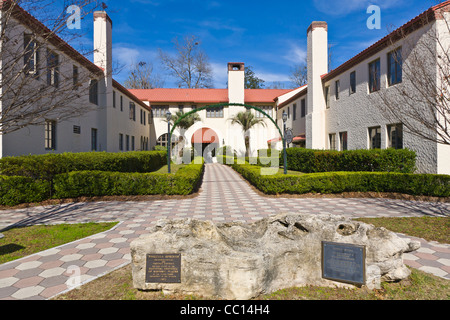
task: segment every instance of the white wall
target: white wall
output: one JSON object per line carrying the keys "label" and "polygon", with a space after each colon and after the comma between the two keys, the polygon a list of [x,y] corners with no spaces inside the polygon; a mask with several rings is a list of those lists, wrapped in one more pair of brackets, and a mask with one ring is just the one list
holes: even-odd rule
{"label": "white wall", "polygon": [[[382,102],[379,96],[388,93],[393,93],[394,88],[388,88],[387,77],[387,53],[402,45],[402,52],[404,63],[407,63],[409,49],[406,42],[402,41],[381,51],[360,63],[351,69],[328,81],[323,86],[330,86],[330,108],[325,111],[326,119],[325,133],[327,137],[331,134],[336,134],[336,143],[339,147],[339,132],[348,132],[348,149],[368,149],[369,145],[368,127],[381,126],[381,148],[388,148],[387,125],[398,123],[384,117],[381,111]],[[403,143],[404,148],[408,148],[417,152],[417,164],[419,172],[438,173],[437,144],[410,134],[404,127]],[[368,84],[369,74],[368,63],[380,58],[381,76],[381,92],[370,93]],[[350,94],[350,74],[356,70],[356,93]],[[434,26],[426,26],[408,37],[420,38],[428,31]],[[403,83],[395,85],[404,87],[404,90],[414,90],[413,86],[403,76]],[[340,98],[336,101],[335,92],[335,80],[340,80]],[[330,148],[329,139],[325,148]]]}

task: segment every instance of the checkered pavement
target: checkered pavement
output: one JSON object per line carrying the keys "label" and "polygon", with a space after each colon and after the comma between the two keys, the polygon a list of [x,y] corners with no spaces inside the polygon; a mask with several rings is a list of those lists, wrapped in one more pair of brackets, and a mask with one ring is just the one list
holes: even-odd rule
{"label": "checkered pavement", "polygon": [[[4,211],[0,211],[0,226],[9,226],[47,224],[122,221],[111,230],[29,256],[0,266],[0,299],[48,299],[130,263],[130,241],[147,232],[156,221],[162,218],[174,219],[187,217],[222,222],[238,221],[251,222],[282,212],[325,213],[325,212],[352,217],[390,217],[433,216],[450,215],[450,203],[433,203],[386,199],[302,198],[288,198],[266,197],[259,195],[240,176],[227,166],[216,164],[207,164],[200,193],[197,197],[175,200],[160,200],[141,202],[109,202],[75,203]],[[424,241],[420,239],[422,246],[417,252],[404,254],[404,261],[408,265],[450,280],[450,245]],[[7,237],[0,241],[0,246],[7,244]]]}

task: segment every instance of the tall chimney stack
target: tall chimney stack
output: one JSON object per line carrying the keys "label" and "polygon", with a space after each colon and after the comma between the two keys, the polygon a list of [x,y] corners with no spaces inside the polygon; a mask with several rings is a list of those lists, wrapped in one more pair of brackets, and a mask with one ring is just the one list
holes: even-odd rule
{"label": "tall chimney stack", "polygon": [[326,101],[325,102],[324,91],[321,75],[322,76],[328,73],[328,26],[326,22],[316,21],[309,26],[307,33],[307,67],[308,71],[307,75],[308,81],[308,115],[306,121],[307,148],[314,149],[326,149],[325,119]]}
{"label": "tall chimney stack", "polygon": [[228,63],[228,89],[229,103],[235,103],[244,104],[245,98],[245,63]]}
{"label": "tall chimney stack", "polygon": [[[108,15],[105,11],[95,11],[94,14],[94,63],[99,67],[103,69],[107,78],[111,78],[112,72],[112,21]],[[112,80],[108,81],[106,82],[111,82]]]}

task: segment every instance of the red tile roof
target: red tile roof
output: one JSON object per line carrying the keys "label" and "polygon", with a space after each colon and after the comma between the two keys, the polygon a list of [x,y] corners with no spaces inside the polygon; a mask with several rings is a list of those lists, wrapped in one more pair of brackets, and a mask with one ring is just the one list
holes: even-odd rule
{"label": "red tile roof", "polygon": [[[158,89],[129,89],[130,92],[142,101],[148,101],[154,104],[157,103],[190,103],[194,104],[213,103],[228,103],[228,89],[172,89],[160,88]],[[279,96],[292,91],[292,89],[245,89],[245,103],[274,103],[274,99]]]}

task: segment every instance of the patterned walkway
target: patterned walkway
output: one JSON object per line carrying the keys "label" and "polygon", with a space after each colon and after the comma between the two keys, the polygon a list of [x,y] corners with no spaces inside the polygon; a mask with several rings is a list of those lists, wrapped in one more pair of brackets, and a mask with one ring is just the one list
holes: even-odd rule
{"label": "patterned walkway", "polygon": [[[197,197],[179,200],[159,200],[144,202],[111,202],[77,203],[13,210],[0,211],[0,226],[46,224],[121,221],[116,227],[109,231],[26,257],[0,266],[0,299],[47,299],[71,289],[76,285],[85,283],[130,263],[130,242],[146,232],[160,218],[174,219],[187,217],[210,220],[218,222],[239,221],[252,222],[281,212],[330,213],[353,217],[388,217],[437,216],[450,216],[450,203],[431,203],[384,199],[353,199],[331,198],[310,199],[294,198],[274,198],[262,197],[257,193],[229,167],[218,164],[207,164],[201,190]],[[404,255],[405,264],[450,280],[450,244],[440,244],[419,239],[423,245],[418,251]],[[0,246],[9,244],[6,238],[0,240]]]}

